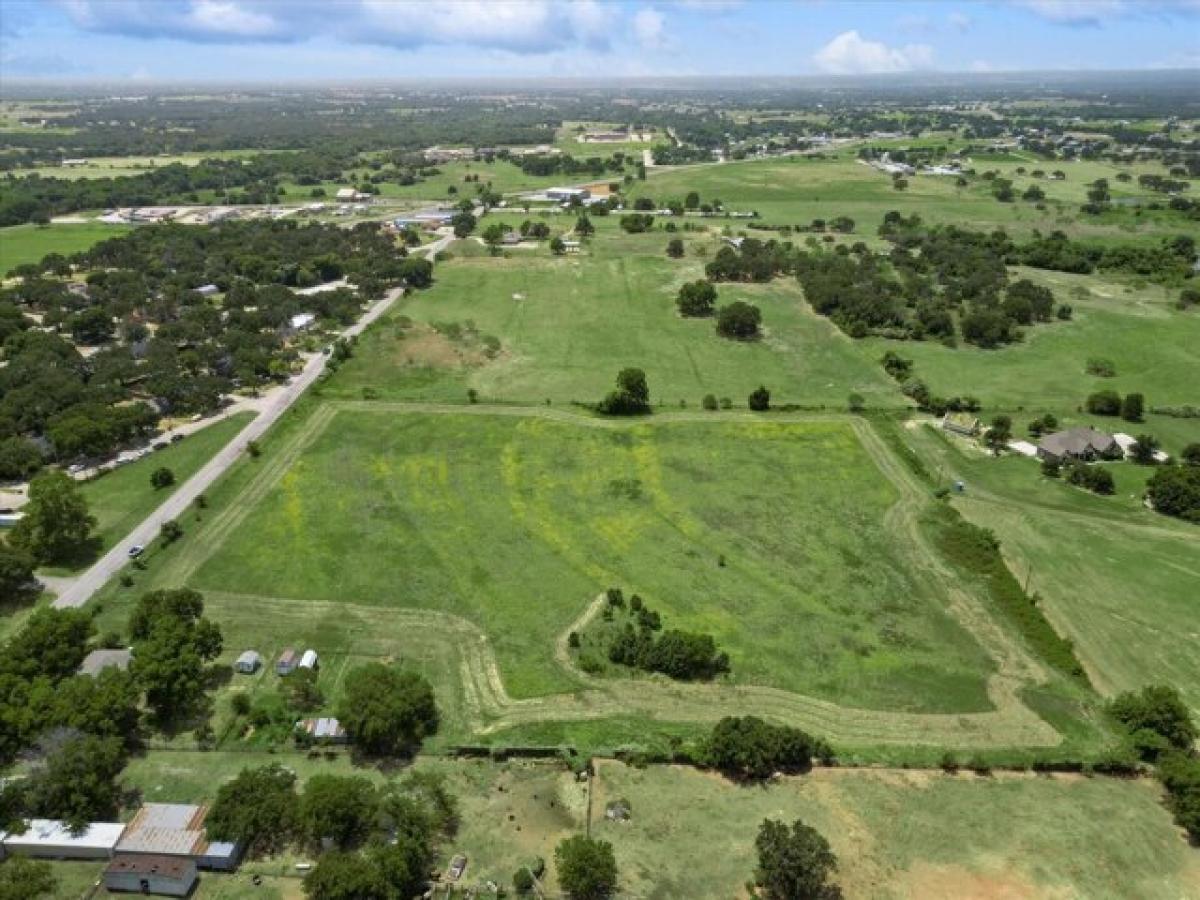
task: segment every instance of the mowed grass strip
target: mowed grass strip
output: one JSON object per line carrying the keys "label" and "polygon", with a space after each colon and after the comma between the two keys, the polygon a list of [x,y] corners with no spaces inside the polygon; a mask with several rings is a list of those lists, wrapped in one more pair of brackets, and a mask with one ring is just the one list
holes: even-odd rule
{"label": "mowed grass strip", "polygon": [[197,570],[190,583],[200,589],[309,601],[432,610],[462,616],[490,636],[509,693],[516,698],[573,689],[574,681],[553,659],[554,642],[598,592],[613,584],[643,595],[671,627],[710,632],[732,656],[735,681],[779,687],[853,706],[921,712],[957,712],[989,709],[983,684],[992,665],[980,646],[946,614],[881,521],[897,497],[845,423],[681,423],[604,429],[527,417],[431,415],[341,411]]}

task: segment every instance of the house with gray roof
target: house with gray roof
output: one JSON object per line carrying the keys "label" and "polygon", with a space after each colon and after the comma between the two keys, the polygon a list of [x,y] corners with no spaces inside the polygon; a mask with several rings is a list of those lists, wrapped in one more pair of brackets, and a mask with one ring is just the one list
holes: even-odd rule
{"label": "house with gray roof", "polygon": [[1113,436],[1089,427],[1081,427],[1053,433],[1042,438],[1037,447],[1037,454],[1039,458],[1061,463],[1073,460],[1091,461],[1097,459],[1120,459],[1123,455],[1123,451]]}

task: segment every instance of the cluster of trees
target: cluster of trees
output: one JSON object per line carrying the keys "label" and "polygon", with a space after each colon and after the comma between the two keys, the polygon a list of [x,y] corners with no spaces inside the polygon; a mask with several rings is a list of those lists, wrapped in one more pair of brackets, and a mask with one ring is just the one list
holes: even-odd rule
{"label": "cluster of trees", "polygon": [[648,384],[644,370],[637,368],[625,368],[619,372],[616,381],[616,389],[604,397],[597,405],[597,411],[603,414],[623,416],[644,414],[650,412],[650,398]]}
{"label": "cluster of trees", "polygon": [[1177,281],[1189,276],[1196,254],[1195,239],[1187,234],[1164,238],[1157,244],[1138,243],[1092,244],[1072,240],[1063,232],[1055,231],[1048,235],[1037,234],[1026,243],[1012,245],[1008,253],[1009,262],[1038,268],[1082,274],[1103,271],[1142,275],[1163,281]]}
{"label": "cluster of trees", "polygon": [[717,309],[716,326],[717,335],[731,339],[747,341],[759,337],[762,318],[760,309],[752,304],[738,300]]}
{"label": "cluster of trees", "polygon": [[753,238],[743,238],[738,248],[723,246],[705,268],[706,277],[711,281],[768,282],[777,275],[791,270],[795,264],[797,253],[792,245],[771,240],[766,242]]}
{"label": "cluster of trees", "polygon": [[652,214],[644,213],[632,213],[622,216],[619,221],[620,226],[624,231],[630,234],[634,234],[647,232],[653,227],[654,217]]}
{"label": "cluster of trees", "polygon": [[456,834],[460,819],[457,803],[438,775],[417,772],[379,789],[365,776],[313,775],[298,792],[295,773],[277,763],[258,768],[244,769],[236,778],[220,787],[205,822],[208,839],[241,842],[251,858],[272,854],[294,845],[322,853],[303,885],[310,900],[394,900],[417,896],[425,889],[428,872],[440,843]]}
{"label": "cluster of trees", "polygon": [[1111,472],[1105,468],[1077,462],[1069,466],[1066,478],[1069,484],[1081,487],[1101,495],[1110,496],[1115,492],[1115,483]]}
{"label": "cluster of trees", "polygon": [[885,352],[880,361],[882,366],[893,379],[900,383],[902,392],[916,402],[920,408],[940,416],[948,411],[957,412],[977,412],[982,407],[978,398],[968,395],[945,398],[933,394],[923,380],[914,377],[914,368],[912,360],[900,356],[891,350]]}
{"label": "cluster of trees", "polygon": [[824,741],[794,727],[773,725],[755,716],[721,718],[705,742],[702,758],[704,763],[733,778],[759,780],[767,778],[776,772],[797,773],[810,770],[814,756],[826,763],[834,758],[832,748]]}
{"label": "cluster of trees", "polygon": [[430,683],[418,673],[373,662],[352,670],[345,679],[342,696],[337,708],[337,717],[358,750],[370,755],[392,757],[413,753],[424,738],[436,733],[439,722],[439,714]]}
{"label": "cluster of trees", "polygon": [[1186,703],[1174,688],[1164,685],[1150,685],[1139,691],[1121,694],[1109,704],[1109,713],[1127,730],[1132,748],[1140,758],[1156,764],[1157,775],[1167,791],[1169,805],[1179,825],[1185,829],[1193,840],[1200,840],[1200,760],[1196,754],[1195,745],[1200,733]]}
{"label": "cluster of trees", "polygon": [[1147,482],[1147,496],[1157,512],[1200,524],[1200,460],[1200,447],[1190,444],[1191,458],[1184,456],[1185,465],[1172,465],[1161,467]]}
{"label": "cluster of trees", "polygon": [[706,317],[713,314],[717,297],[716,287],[709,281],[701,279],[693,282],[686,283],[680,287],[676,301],[680,314],[686,317]]}
{"label": "cluster of trees", "polygon": [[628,158],[621,151],[608,156],[577,159],[566,153],[549,155],[536,154],[522,155],[514,161],[524,174],[544,177],[554,175],[574,176],[579,175],[595,178],[599,178],[609,173],[624,173]]}
{"label": "cluster of trees", "polygon": [[560,842],[555,851],[555,860],[559,884],[570,900],[606,900],[616,892],[618,877],[618,871],[612,846],[609,842],[582,835],[575,835]]}
{"label": "cluster of trees", "polygon": [[1091,394],[1086,398],[1085,407],[1088,412],[1094,415],[1107,416],[1119,416],[1123,419],[1130,422],[1140,422],[1143,418],[1145,406],[1144,395],[1136,392],[1130,393],[1122,397],[1118,392],[1111,390],[1102,390]]}
{"label": "cluster of trees", "polygon": [[[667,630],[656,636],[661,629],[661,617],[646,606],[638,595],[633,594],[629,602],[629,613],[632,619],[609,640],[608,659],[614,663],[648,671],[661,673],[678,680],[709,680],[729,671],[729,659],[726,653],[718,651],[715,641],[711,635],[674,630]],[[611,589],[608,593],[610,608],[625,609],[625,601],[620,589]]]}
{"label": "cluster of trees", "polygon": [[[406,256],[375,224],[346,229],[329,226],[264,221],[223,223],[213,228],[169,224],[142,227],[128,235],[104,241],[68,260],[53,253],[36,264],[19,267],[20,282],[0,291],[0,322],[6,366],[0,369],[0,477],[17,477],[36,471],[45,453],[60,461],[103,456],[150,433],[161,411],[177,415],[211,411],[234,386],[252,387],[286,377],[297,357],[289,342],[289,319],[305,311],[342,326],[355,321],[364,300],[376,300],[390,285],[428,286],[432,280],[430,261]],[[359,291],[337,290],[301,297],[292,289],[341,277],[353,278]],[[225,293],[220,307],[194,289],[210,282]],[[32,329],[27,312],[40,314],[42,324],[59,328],[59,335]],[[101,349],[85,359],[64,335]],[[62,278],[74,270],[86,272],[86,282],[69,285]]]}

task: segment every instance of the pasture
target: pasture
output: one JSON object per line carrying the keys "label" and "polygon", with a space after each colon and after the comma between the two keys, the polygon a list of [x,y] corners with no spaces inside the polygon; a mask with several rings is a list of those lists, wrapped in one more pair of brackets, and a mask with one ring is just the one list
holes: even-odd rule
{"label": "pasture", "polygon": [[[595,401],[609,391],[618,370],[629,365],[645,368],[655,404],[696,407],[707,392],[743,405],[749,392],[762,384],[772,389],[774,402],[844,407],[850,391],[863,395],[869,405],[899,405],[903,398],[874,360],[866,360],[834,325],[810,312],[793,278],[762,285],[719,285],[718,306],[742,298],[762,309],[764,338],[753,342],[734,342],[716,336],[712,319],[684,319],[678,315],[674,301],[682,283],[703,277],[703,264],[721,246],[715,235],[687,233],[688,257],[670,261],[664,253],[669,234],[626,235],[610,220],[595,219],[598,231],[582,254],[555,258],[545,249],[510,252],[506,257],[458,256],[438,268],[435,286],[404,299],[382,323],[362,337],[354,357],[327,390],[339,396],[358,398],[366,387],[384,399],[463,401],[469,387],[488,400],[525,403]],[[499,338],[502,352],[494,359],[464,364],[414,338],[400,316],[425,324],[472,323],[478,332]],[[492,215],[515,226],[525,217],[515,212]],[[571,226],[575,217],[549,220],[555,230]]]}
{"label": "pasture", "polygon": [[963,443],[918,427],[905,433],[921,455],[948,479],[963,478],[968,490],[954,502],[967,518],[996,532],[1011,570],[1042,598],[1042,608],[1058,632],[1069,638],[1097,688],[1106,695],[1164,681],[1178,688],[1194,709],[1200,710],[1200,657],[1194,651],[1198,639],[1194,599],[1200,589],[1200,549],[1194,526],[1148,511],[1141,503],[1142,484],[1151,470],[1125,463],[1109,465],[1117,485],[1117,495],[1102,498],[1041,475],[1037,462],[1015,456],[997,460],[963,449]]}
{"label": "pasture", "polygon": [[82,224],[54,224],[43,226],[28,224],[0,228],[0,280],[15,267],[23,264],[39,262],[46,254],[55,253],[68,255],[86,250],[99,241],[124,234],[130,230],[129,226],[94,223]]}
{"label": "pasture", "polygon": [[[991,196],[989,183],[978,179],[965,187],[957,187],[952,176],[911,175],[906,190],[894,190],[890,176],[855,160],[856,147],[828,151],[825,158],[800,156],[651,170],[647,181],[634,183],[633,196],[649,196],[660,202],[682,198],[690,191],[699,192],[702,202],[720,200],[728,211],[756,210],[765,224],[807,226],[815,217],[827,220],[844,215],[856,220],[856,233],[870,241],[887,211],[896,210],[907,216],[917,212],[926,223],[967,225],[981,229],[1002,227],[1015,236],[1026,236],[1036,228],[1047,233],[1058,229],[1078,238],[1134,237],[1176,232],[1195,233],[1195,227],[1178,214],[1162,212],[1137,213],[1119,207],[1095,218],[1080,214],[1078,206],[1084,192],[1083,182],[1108,176],[1118,198],[1127,187],[1112,180],[1123,168],[1102,164],[1080,164],[1080,171],[1068,166],[1068,183],[1038,181],[1050,198],[1042,211],[1027,200],[1001,204]],[[1017,177],[1014,184],[1022,190],[1034,179]],[[979,172],[998,166],[981,160],[975,165]],[[1131,189],[1129,193],[1144,197],[1149,192]],[[1032,169],[1037,163],[1023,163]]]}
{"label": "pasture", "polygon": [[614,762],[601,763],[592,809],[602,811],[609,800],[628,799],[633,813],[627,822],[595,821],[592,835],[613,843],[624,886],[633,894],[653,898],[736,896],[755,868],[754,838],[763,819],[802,820],[824,834],[842,863],[838,878],[847,898],[982,900],[1000,897],[1052,897],[1076,900],[1136,898],[1171,900],[1200,892],[1200,866],[1159,802],[1159,790],[1152,782],[1001,774],[989,777],[895,770],[821,769],[762,788],[739,787],[711,774],[676,767],[630,768]]}
{"label": "pasture", "polygon": [[[825,834],[842,862],[837,878],[847,898],[978,900],[997,897],[1053,896],[1073,900],[1137,897],[1149,900],[1175,900],[1200,890],[1200,867],[1162,807],[1158,788],[1152,781],[1001,773],[987,777],[889,769],[821,769],[760,787],[740,787],[710,773],[669,766],[638,768],[600,759],[591,787],[591,834],[614,845],[622,896],[655,898],[736,896],[755,868],[754,838],[762,819],[803,820]],[[547,862],[546,887],[555,887],[553,848],[565,837],[584,831],[588,817],[588,788],[557,763],[421,759],[416,769],[442,774],[459,801],[462,823],[456,836],[444,845],[439,866],[457,851],[468,857],[465,885],[492,881],[507,887],[517,867],[539,857]],[[292,753],[276,756],[219,752],[154,754],[130,763],[123,784],[158,802],[211,802],[218,786],[244,767],[279,761],[296,771],[301,785],[314,773],[361,774],[380,782],[404,775],[350,767],[345,756],[319,760]],[[199,900],[297,897],[302,886],[293,865],[307,858],[292,851],[270,859],[247,861],[235,875],[204,874],[196,895]],[[54,862],[62,887],[58,897],[77,899],[101,870],[96,863]],[[626,799],[632,811],[628,822],[605,820],[607,802]],[[265,884],[252,886],[256,874]]]}

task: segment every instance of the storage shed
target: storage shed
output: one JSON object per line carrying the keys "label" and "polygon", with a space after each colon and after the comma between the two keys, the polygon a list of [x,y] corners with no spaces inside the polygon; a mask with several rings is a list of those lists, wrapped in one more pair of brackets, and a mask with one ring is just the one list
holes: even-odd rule
{"label": "storage shed", "polygon": [[10,833],[0,837],[0,841],[6,854],[53,859],[102,859],[111,857],[125,829],[124,823],[97,822],[88,824],[82,831],[74,834],[64,821],[45,819],[32,819],[23,833]]}
{"label": "storage shed", "polygon": [[197,880],[197,866],[192,860],[166,856],[117,854],[104,872],[103,881],[106,890],[164,896],[185,897],[191,892]]}
{"label": "storage shed", "polygon": [[276,673],[281,676],[287,675],[295,670],[297,662],[297,658],[295,650],[291,648],[286,648],[280,655],[277,660],[275,667]]}
{"label": "storage shed", "polygon": [[319,661],[317,653],[312,649],[308,649],[304,651],[299,663],[300,668],[316,670],[319,666]]}
{"label": "storage shed", "polygon": [[247,674],[252,674],[257,671],[261,664],[261,657],[255,650],[245,650],[237,659],[234,665],[235,670],[240,673]]}

